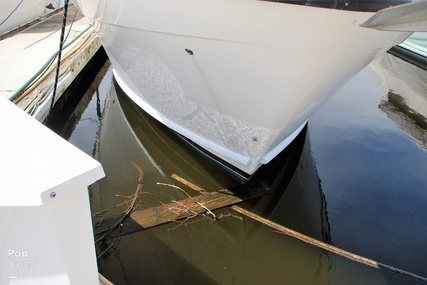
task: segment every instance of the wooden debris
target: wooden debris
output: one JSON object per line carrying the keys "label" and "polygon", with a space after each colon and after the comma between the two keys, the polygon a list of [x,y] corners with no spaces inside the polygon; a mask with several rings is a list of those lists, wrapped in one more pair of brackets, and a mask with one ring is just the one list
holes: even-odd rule
{"label": "wooden debris", "polygon": [[[211,192],[182,200],[160,205],[146,209],[134,211],[130,214],[128,219],[124,220],[120,228],[120,232],[116,231],[110,233],[106,238],[111,238],[126,235],[138,231],[182,219],[187,219],[189,212],[197,215],[203,213],[212,213],[213,210],[229,206],[251,199],[263,196],[271,193],[270,189],[265,184],[258,182],[253,182],[230,190],[224,189],[215,192]],[[104,221],[103,224],[108,224],[108,221]]]}
{"label": "wooden debris", "polygon": [[328,251],[346,258],[371,267],[379,269],[383,269],[408,277],[421,282],[427,282],[427,278],[405,271],[392,267],[392,266],[377,262],[372,260],[355,254],[333,246],[310,237],[278,224],[271,221],[253,213],[238,206],[232,206],[231,209],[244,216],[248,217],[261,223],[273,229],[277,232],[297,239],[304,242],[317,247]]}
{"label": "wooden debris", "polygon": [[121,227],[122,226],[125,219],[130,215],[134,208],[136,204],[137,199],[141,196],[142,192],[143,185],[144,173],[142,170],[135,162],[131,161],[131,164],[137,169],[139,176],[138,181],[137,188],[130,201],[127,209],[120,218],[120,219],[115,222],[112,226],[105,230],[97,233],[95,235],[101,235],[95,240],[95,244],[96,244],[104,240],[110,236],[116,229]]}
{"label": "wooden debris", "polygon": [[205,190],[198,186],[190,182],[179,176],[175,174],[173,174],[172,173],[171,178],[181,183],[191,189],[200,193],[201,194],[205,194],[206,192]]}
{"label": "wooden debris", "polygon": [[103,274],[98,273],[98,277],[100,282],[100,285],[102,284],[103,285],[113,285],[113,283],[112,283],[102,275]]}

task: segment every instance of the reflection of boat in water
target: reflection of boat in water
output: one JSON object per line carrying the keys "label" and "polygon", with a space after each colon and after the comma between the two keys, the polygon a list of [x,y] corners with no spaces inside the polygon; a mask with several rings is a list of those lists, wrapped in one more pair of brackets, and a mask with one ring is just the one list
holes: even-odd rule
{"label": "reflection of boat in water", "polygon": [[388,54],[380,58],[368,67],[373,71],[374,76],[384,88],[387,94],[387,99],[380,102],[379,108],[387,114],[389,118],[393,120],[398,127],[407,134],[414,138],[418,145],[427,150],[427,72],[392,55]]}
{"label": "reflection of boat in water", "polygon": [[374,58],[405,39],[411,33],[378,31],[376,25],[386,18],[390,19],[418,4],[423,10],[426,3],[420,2],[388,8],[375,15],[373,11],[405,2],[400,0],[380,1],[308,1],[304,0],[276,1],[203,1],[193,0],[133,1],[75,0],[76,5],[81,8],[86,17],[94,19],[98,27],[99,36],[115,70],[116,79],[128,96],[149,114],[187,139],[201,151],[207,152],[239,179],[244,180],[282,151],[301,131],[310,115],[338,88]]}
{"label": "reflection of boat in water", "polygon": [[320,180],[318,176],[316,168],[312,159],[309,133],[302,138],[299,138],[298,143],[301,148],[301,155],[293,159],[297,164],[295,172],[284,171],[282,174],[276,174],[270,184],[277,194],[273,195],[269,198],[265,198],[256,203],[249,203],[255,212],[261,212],[263,216],[297,231],[304,234],[327,243],[331,243],[331,236],[327,213],[327,205],[325,197],[323,193]]}
{"label": "reflection of boat in water", "polygon": [[427,32],[416,32],[407,39],[402,43],[394,47],[390,51],[391,53],[404,59],[424,69],[427,69]]}
{"label": "reflection of boat in water", "polygon": [[[176,224],[154,228],[124,237],[114,247],[116,251],[102,257],[99,261],[100,271],[115,283],[140,284],[285,284],[351,284],[352,276],[357,275],[361,283],[386,284],[381,273],[365,272],[355,265],[348,267],[346,262],[330,254],[273,232],[257,223],[246,220],[242,221],[232,218],[226,218],[214,223],[206,220],[169,230],[175,228]],[[203,187],[210,187],[215,179],[220,180],[227,175],[218,171],[211,177],[200,177],[199,169],[212,167],[181,144],[172,132],[143,112],[125,96],[119,87],[108,92],[97,92],[96,107],[91,103],[87,109],[92,109],[93,115],[84,114],[79,125],[84,125],[101,117],[101,131],[95,130],[100,139],[96,144],[96,156],[103,164],[107,177],[91,187],[92,212],[105,209],[122,201],[120,195],[127,196],[135,191],[135,171],[128,162],[134,160],[143,167],[146,173],[143,190],[151,193],[141,198],[141,206],[150,206],[152,199],[172,195],[162,191],[156,182],[167,182],[164,177],[181,169],[181,175]],[[265,198],[247,203],[246,207],[261,215],[323,241],[331,241],[331,234],[327,217],[326,203],[311,155],[309,139],[301,143],[302,153],[294,152],[297,165],[293,176],[293,167],[283,171],[273,171],[270,166],[265,173],[274,173],[270,182],[278,194],[267,201]],[[289,160],[276,161],[278,170]],[[86,130],[81,130],[83,139],[91,135]],[[190,158],[195,164],[193,169],[186,166]],[[256,175],[262,174],[263,167]]]}
{"label": "reflection of boat in water", "polygon": [[[120,254],[109,254],[99,260],[101,269],[107,277],[114,275],[118,283],[124,280],[129,283],[166,284],[260,284],[264,280],[298,281],[294,284],[310,284],[315,281],[332,279],[334,274],[333,258],[324,252],[304,245],[298,246],[281,235],[270,231],[258,223],[230,218],[224,218],[214,223],[206,219],[178,227],[174,224],[150,229],[121,238],[120,247]],[[167,192],[156,182],[166,182],[171,173],[175,173],[204,188],[221,187],[228,183],[236,183],[185,146],[171,131],[143,111],[136,105],[121,91],[118,85],[110,91],[103,119],[97,155],[109,175],[97,184],[101,186],[103,197],[98,202],[93,194],[93,208],[98,208],[97,204],[105,203],[107,192],[112,196],[129,183],[123,182],[132,172],[131,167],[124,166],[132,159],[142,165],[147,175],[144,181],[144,191],[150,191],[150,195],[144,197],[142,203],[148,205],[161,197],[176,196],[177,193]],[[305,130],[288,148],[270,163],[260,169],[253,178],[267,177],[268,184],[277,191],[270,199],[263,198],[248,202],[244,206],[279,223],[287,225],[323,241],[330,241],[330,230],[327,218],[326,204],[318,177],[312,161],[309,143],[304,144]],[[225,209],[215,214],[229,212]],[[135,191],[132,182],[130,192]],[[136,151],[138,147],[144,151]]]}
{"label": "reflection of boat in water", "polygon": [[[121,238],[119,254],[108,254],[99,260],[99,267],[110,280],[125,280],[129,283],[166,284],[176,283],[183,284],[257,284],[268,275],[270,280],[286,280],[295,277],[294,271],[305,272],[297,277],[304,281],[330,278],[330,259],[325,253],[315,250],[314,254],[296,261],[292,259],[293,255],[307,256],[306,248],[295,247],[280,235],[263,228],[260,224],[231,218],[225,218],[213,223],[206,219],[168,232],[167,228],[175,228],[176,224],[155,228]],[[94,131],[98,137],[95,155],[102,164],[107,176],[91,187],[91,204],[93,213],[117,205],[117,194],[126,196],[134,192],[136,174],[129,161],[134,161],[142,166],[146,175],[144,179],[144,191],[151,193],[142,197],[141,206],[146,207],[174,197],[178,199],[180,193],[157,185],[158,182],[173,183],[170,179],[171,174],[176,174],[208,190],[241,185],[194,153],[166,127],[141,110],[114,84],[109,92],[96,92],[92,103],[82,102],[92,114],[93,120],[102,117],[100,129]],[[275,217],[275,221],[294,225],[298,223],[305,224],[297,229],[322,240],[328,240],[329,230],[327,224],[324,198],[321,193],[319,181],[310,158],[310,148],[304,147],[305,131],[286,150],[258,172],[254,178],[266,177],[270,186],[278,192],[270,200],[260,199],[245,205],[267,216]],[[288,214],[300,220],[283,221],[283,206],[288,207]],[[88,127],[92,120],[90,115],[83,114],[79,124]],[[264,267],[272,271],[259,274],[259,262],[273,265]],[[77,128],[85,138],[94,136],[85,130]],[[276,271],[277,264],[288,269]],[[67,130],[76,130],[73,126],[67,125]]]}
{"label": "reflection of boat in water", "polygon": [[61,7],[63,5],[63,1],[39,0],[23,1],[25,0],[9,0],[3,1],[0,5],[0,36],[3,34],[16,28],[48,13],[54,9]]}

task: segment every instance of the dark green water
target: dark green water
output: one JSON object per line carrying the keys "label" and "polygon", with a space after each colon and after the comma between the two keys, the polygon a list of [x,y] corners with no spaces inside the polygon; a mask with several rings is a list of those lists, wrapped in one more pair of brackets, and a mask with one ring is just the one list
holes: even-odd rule
{"label": "dark green water", "polygon": [[[266,176],[281,168],[270,182],[276,194],[243,203],[243,207],[271,220],[318,239],[355,253],[422,276],[427,276],[427,138],[423,113],[427,114],[427,73],[388,55],[361,72],[328,101],[309,121],[307,133],[294,144],[288,160],[263,169],[258,176]],[[272,231],[259,223],[246,218],[239,219],[230,217],[215,222],[207,218],[190,220],[183,224],[172,223],[142,231],[107,243],[104,247],[114,243],[111,249],[99,259],[100,272],[115,284],[420,284],[400,275],[357,263]],[[107,176],[91,187],[91,203],[93,213],[110,209],[105,215],[110,217],[121,213],[125,208],[115,207],[135,192],[138,174],[130,161],[136,162],[145,172],[143,195],[140,200],[139,209],[186,198],[182,192],[159,183],[181,185],[170,177],[174,173],[210,191],[237,185],[233,180],[193,153],[171,132],[145,114],[129,100],[115,84],[111,69],[105,66],[98,79],[84,96],[79,107],[62,133],[71,142],[100,161]],[[214,214],[228,214],[229,210],[224,209]],[[98,254],[104,250],[98,246]]]}

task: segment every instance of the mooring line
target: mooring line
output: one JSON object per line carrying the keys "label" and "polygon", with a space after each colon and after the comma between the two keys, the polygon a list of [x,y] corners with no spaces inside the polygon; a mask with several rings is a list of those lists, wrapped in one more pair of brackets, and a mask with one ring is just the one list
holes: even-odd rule
{"label": "mooring line", "polygon": [[60,40],[59,45],[59,49],[57,59],[57,65],[56,72],[51,101],[49,112],[43,124],[47,124],[53,112],[53,108],[54,106],[57,88],[59,76],[61,59],[62,52],[64,43],[65,29],[66,25],[68,8],[69,0],[65,0],[63,14],[63,20],[61,30]]}
{"label": "mooring line", "polygon": [[230,208],[238,213],[261,223],[273,229],[277,232],[297,239],[309,244],[320,248],[344,257],[351,260],[371,267],[379,269],[383,269],[408,277],[421,282],[427,283],[427,278],[384,264],[358,255],[333,246],[310,237],[273,222],[242,208],[238,206],[231,206]]}

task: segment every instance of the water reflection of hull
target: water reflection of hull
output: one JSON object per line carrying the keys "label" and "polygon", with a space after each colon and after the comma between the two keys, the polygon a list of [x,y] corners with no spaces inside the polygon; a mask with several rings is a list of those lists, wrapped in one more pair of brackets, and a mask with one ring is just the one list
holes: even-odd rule
{"label": "water reflection of hull", "polygon": [[[51,120],[48,125],[48,127],[63,137],[64,139],[69,140],[77,125],[82,120],[81,116],[85,112],[94,96],[96,96],[97,101],[96,106],[98,120],[102,116],[100,108],[99,96],[101,84],[105,79],[110,77],[105,74],[109,72],[112,75],[110,68],[110,63],[106,62],[102,67],[101,65],[98,73],[91,73],[89,74],[82,72],[83,77],[78,82],[71,85],[56,104],[54,111],[50,114]],[[105,62],[106,57],[98,54],[95,60],[101,64]],[[74,93],[76,83],[79,89],[83,90],[87,87],[86,93],[79,94]]]}
{"label": "water reflection of hull", "polygon": [[[316,168],[312,160],[311,149],[309,134],[308,133],[297,168],[290,183],[287,187],[285,192],[279,197],[272,197],[273,201],[277,199],[277,204],[273,207],[265,208],[270,214],[264,214],[271,219],[307,235],[327,243],[331,243],[331,236],[330,227],[327,214],[327,203],[321,187],[321,182],[318,176]],[[284,186],[279,184],[277,192],[281,193],[279,189]]]}
{"label": "water reflection of hull", "polygon": [[[252,174],[262,165],[267,163],[289,144],[303,128],[307,120],[333,92],[374,58],[405,39],[410,33],[379,31],[360,26],[375,13],[371,12],[349,11],[354,7],[345,2],[341,9],[327,1],[313,1],[319,5],[334,9],[321,8],[308,5],[311,1],[263,1],[182,1],[134,1],[74,0],[85,15],[97,23],[100,39],[112,62],[117,80],[128,96],[150,115],[239,171],[231,172],[243,179]],[[384,6],[397,4],[403,1],[381,1]]]}
{"label": "water reflection of hull", "polygon": [[387,99],[380,102],[379,108],[387,114],[396,124],[400,129],[409,135],[423,148],[427,148],[427,73],[419,68],[401,60],[392,55],[385,55],[369,66],[373,71],[374,75],[387,92]]}
{"label": "water reflection of hull", "polygon": [[[258,223],[247,220],[242,221],[232,218],[224,218],[214,223],[206,219],[183,226],[171,224],[123,237],[120,244],[120,254],[110,254],[100,260],[100,266],[106,276],[118,283],[125,280],[129,283],[166,284],[259,284],[265,283],[276,284],[288,281],[294,284],[328,283],[334,270],[334,259],[322,251],[299,244],[267,229]],[[147,201],[150,197],[169,196],[173,193],[156,192],[160,187],[149,180],[163,181],[173,172],[205,188],[220,185],[218,181],[213,185],[212,181],[229,177],[221,172],[210,172],[213,168],[183,145],[172,132],[146,114],[128,99],[117,86],[117,101],[114,94],[110,93],[111,110],[106,112],[100,145],[99,156],[102,162],[112,149],[118,152],[113,164],[103,163],[107,173],[114,173],[122,170],[121,160],[128,164],[127,153],[122,153],[119,145],[111,149],[104,141],[119,137],[128,142],[131,136],[139,146],[145,148],[143,152],[133,152],[131,147],[126,147],[126,151],[133,154],[132,159],[141,164],[148,175],[144,181],[144,191],[150,191],[151,195],[144,197],[143,204],[152,203]],[[294,228],[302,232],[324,241],[330,241],[330,230],[327,218],[326,202],[321,191],[321,185],[312,161],[309,143],[304,144],[305,132],[293,144],[293,153],[285,154],[282,160],[278,158],[258,172],[254,178],[266,177],[270,186],[277,192],[269,199],[260,199],[248,202],[244,206],[275,221]],[[104,196],[108,191],[107,186],[115,184],[112,177],[107,175],[103,190]],[[115,124],[121,120],[126,120],[128,129],[109,124],[109,115]],[[215,213],[228,214],[227,209]],[[204,167],[209,169],[210,175],[205,174]],[[146,159],[139,156],[145,152]],[[111,132],[111,137],[107,137],[107,132]],[[108,165],[113,167],[109,172]],[[125,132],[132,134],[128,137]]]}

